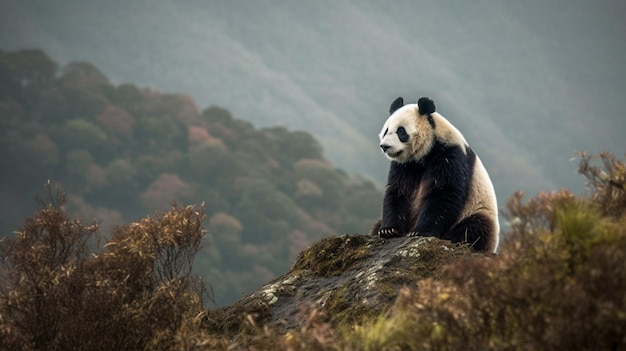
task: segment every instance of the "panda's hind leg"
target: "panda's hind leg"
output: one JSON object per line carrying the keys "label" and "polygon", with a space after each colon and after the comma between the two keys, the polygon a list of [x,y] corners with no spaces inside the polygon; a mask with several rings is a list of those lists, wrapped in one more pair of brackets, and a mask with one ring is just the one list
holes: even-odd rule
{"label": "panda's hind leg", "polygon": [[461,242],[468,243],[475,251],[492,251],[492,236],[496,235],[494,225],[492,219],[482,214],[474,214],[460,222],[450,230],[444,238],[456,243]]}

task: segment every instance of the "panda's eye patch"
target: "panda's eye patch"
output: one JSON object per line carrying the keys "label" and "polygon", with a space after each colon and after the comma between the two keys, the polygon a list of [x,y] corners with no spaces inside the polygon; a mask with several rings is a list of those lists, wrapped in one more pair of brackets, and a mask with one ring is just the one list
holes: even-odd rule
{"label": "panda's eye patch", "polygon": [[408,141],[409,137],[404,127],[399,127],[396,132],[400,141],[403,142],[404,142]]}

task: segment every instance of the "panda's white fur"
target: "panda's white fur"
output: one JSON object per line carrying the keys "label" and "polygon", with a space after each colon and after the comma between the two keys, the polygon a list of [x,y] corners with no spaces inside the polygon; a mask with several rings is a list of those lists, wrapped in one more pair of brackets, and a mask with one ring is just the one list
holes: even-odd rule
{"label": "panda's white fur", "polygon": [[417,104],[403,105],[403,100],[399,98],[392,103],[389,116],[379,134],[380,146],[391,163],[383,207],[383,218],[372,228],[372,233],[384,237],[390,237],[406,235],[434,236],[458,242],[470,242],[477,250],[493,252],[497,249],[499,237],[497,202],[493,185],[483,164],[469,146],[461,132],[435,110],[434,101],[422,97]]}

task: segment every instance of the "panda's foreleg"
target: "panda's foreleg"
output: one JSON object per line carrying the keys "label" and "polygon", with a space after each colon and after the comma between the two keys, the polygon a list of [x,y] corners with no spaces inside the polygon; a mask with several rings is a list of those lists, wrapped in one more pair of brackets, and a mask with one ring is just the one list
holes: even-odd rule
{"label": "panda's foreleg", "polygon": [[410,236],[433,236],[444,239],[452,227],[458,219],[462,210],[464,201],[463,190],[457,185],[447,184],[430,190],[430,192],[422,201],[419,208],[415,209],[416,221],[408,234]]}
{"label": "panda's foreleg", "polygon": [[453,147],[441,146],[442,149],[438,151],[437,155],[426,167],[426,171],[420,184],[420,193],[424,194],[416,209],[417,220],[409,235],[432,236],[444,239],[452,227],[457,223],[466,204],[473,175],[472,172],[475,156],[468,147],[467,154],[459,147]]}
{"label": "panda's foreleg", "polygon": [[398,237],[406,234],[408,227],[408,223],[410,220],[410,203],[408,199],[394,189],[388,187],[384,195],[381,223],[378,232],[379,237],[384,238]]}

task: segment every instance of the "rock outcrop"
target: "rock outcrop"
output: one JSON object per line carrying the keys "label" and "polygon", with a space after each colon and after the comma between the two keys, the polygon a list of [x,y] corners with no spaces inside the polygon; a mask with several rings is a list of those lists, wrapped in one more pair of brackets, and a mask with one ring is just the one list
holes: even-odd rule
{"label": "rock outcrop", "polygon": [[299,328],[303,320],[303,309],[317,308],[326,312],[331,323],[351,322],[367,315],[378,314],[392,305],[399,289],[404,286],[412,287],[420,279],[436,276],[442,266],[461,255],[472,255],[471,249],[431,237],[406,237],[382,240],[377,237],[360,235],[342,235],[322,239],[302,252],[289,272],[267,284],[232,305],[209,312],[206,319],[208,330],[217,333],[231,335],[241,332],[252,318],[257,325],[270,325],[283,330]]}

